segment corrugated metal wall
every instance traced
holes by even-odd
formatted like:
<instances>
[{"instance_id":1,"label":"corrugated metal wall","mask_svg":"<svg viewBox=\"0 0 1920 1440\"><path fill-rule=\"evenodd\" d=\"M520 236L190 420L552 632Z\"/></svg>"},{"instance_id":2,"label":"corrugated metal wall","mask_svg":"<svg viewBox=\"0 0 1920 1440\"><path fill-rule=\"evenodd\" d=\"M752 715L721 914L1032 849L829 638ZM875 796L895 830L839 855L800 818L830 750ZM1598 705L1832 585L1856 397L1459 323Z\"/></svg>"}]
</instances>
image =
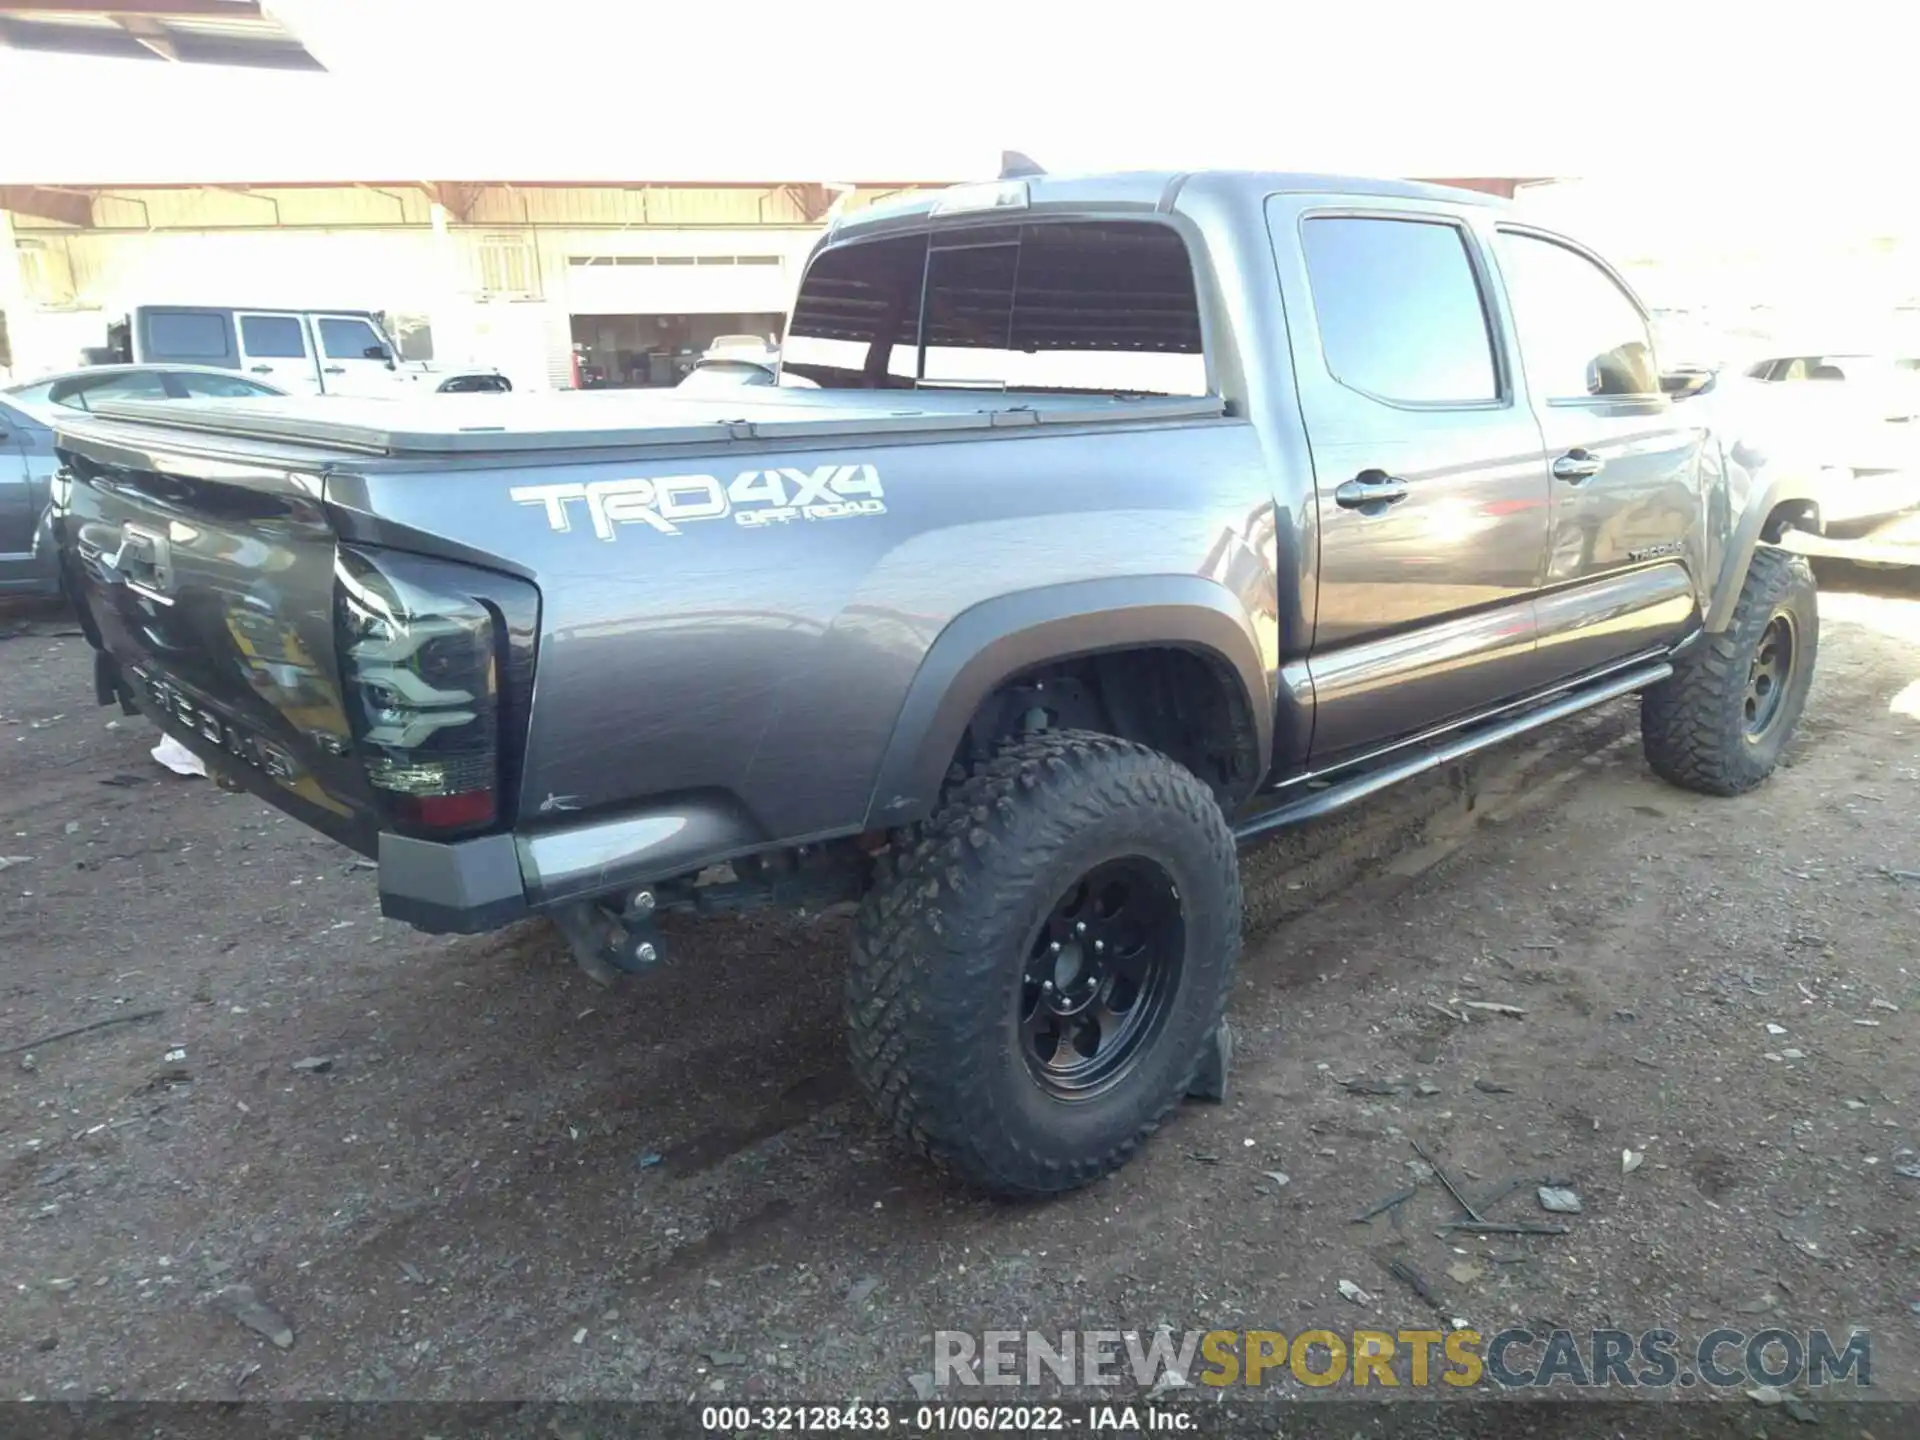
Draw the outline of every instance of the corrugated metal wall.
<instances>
[{"instance_id":1,"label":"corrugated metal wall","mask_svg":"<svg viewBox=\"0 0 1920 1440\"><path fill-rule=\"evenodd\" d=\"M75 192L90 196L94 229L125 231L252 229L287 227L346 228L429 225L432 196L418 184L352 186L153 188ZM499 184L458 187L471 207L454 222L479 226L611 227L783 226L808 224L806 186L732 187L631 186L519 186ZM845 202L853 210L903 192L898 187L861 187ZM23 234L67 228L44 218L20 214L14 222Z\"/></svg>"},{"instance_id":2,"label":"corrugated metal wall","mask_svg":"<svg viewBox=\"0 0 1920 1440\"><path fill-rule=\"evenodd\" d=\"M148 189L101 193L92 202L96 228L138 230L300 227L427 226L430 222L430 198L417 187L319 187L315 188L221 189Z\"/></svg>"}]
</instances>

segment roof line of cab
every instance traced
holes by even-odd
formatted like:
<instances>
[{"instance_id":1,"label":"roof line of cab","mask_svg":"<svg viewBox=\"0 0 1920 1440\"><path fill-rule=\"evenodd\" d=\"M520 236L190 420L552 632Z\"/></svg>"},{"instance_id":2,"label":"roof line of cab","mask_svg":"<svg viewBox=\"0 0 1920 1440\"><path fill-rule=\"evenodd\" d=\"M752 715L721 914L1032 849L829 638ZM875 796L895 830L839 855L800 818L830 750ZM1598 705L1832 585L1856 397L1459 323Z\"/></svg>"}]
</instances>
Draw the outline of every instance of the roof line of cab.
<instances>
[{"instance_id":1,"label":"roof line of cab","mask_svg":"<svg viewBox=\"0 0 1920 1440\"><path fill-rule=\"evenodd\" d=\"M1263 195L1281 193L1384 197L1506 209L1507 201L1483 192L1415 181L1309 173L1224 170L1112 172L1081 175L1032 175L982 181L880 201L854 214L835 217L825 238L828 242L917 225L936 217L936 208L957 192L1007 186L1025 186L1026 204L1006 211L1009 222L1021 215L1095 209L1106 212L1170 212L1179 193L1194 184L1223 188L1244 186ZM959 218L983 220L989 212L980 210Z\"/></svg>"}]
</instances>

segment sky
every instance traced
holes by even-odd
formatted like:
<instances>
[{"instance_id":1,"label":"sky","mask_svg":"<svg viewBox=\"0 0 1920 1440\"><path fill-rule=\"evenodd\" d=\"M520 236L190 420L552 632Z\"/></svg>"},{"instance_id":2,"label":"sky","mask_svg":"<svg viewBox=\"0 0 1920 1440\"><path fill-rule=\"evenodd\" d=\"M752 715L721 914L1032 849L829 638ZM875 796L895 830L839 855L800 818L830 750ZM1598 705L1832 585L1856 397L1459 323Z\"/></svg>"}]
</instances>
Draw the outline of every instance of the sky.
<instances>
[{"instance_id":1,"label":"sky","mask_svg":"<svg viewBox=\"0 0 1920 1440\"><path fill-rule=\"evenodd\" d=\"M1911 182L1910 47L1897 7L1880 0L1829 0L1792 7L1704 0L1659 4L1494 0L1287 5L1270 0L956 0L688 0L265 0L329 69L321 75L0 52L0 184L100 185L446 180L621 182L946 182L994 175L1002 149L1020 149L1051 171L1230 167L1416 177L1537 176L1577 181L1533 192L1528 207L1624 263L1658 257L1642 288L1655 305L1675 296L1789 294L1808 311L1884 306L1888 296L1920 295L1920 186ZM1897 253L1853 263L1864 242L1899 236Z\"/></svg>"},{"instance_id":2,"label":"sky","mask_svg":"<svg viewBox=\"0 0 1920 1440\"><path fill-rule=\"evenodd\" d=\"M1627 176L1685 199L1744 196L1817 177L1843 190L1906 139L1906 52L1894 6L1841 0L1756 17L1764 7L1700 0L1670 7L1549 0L1312 6L1201 0L1174 5L1047 0L660 3L654 0L266 0L331 70L325 76L0 52L0 183L266 182L298 179L941 180L992 173L1002 147L1021 149L1052 170L1225 166L1405 175Z\"/></svg>"}]
</instances>

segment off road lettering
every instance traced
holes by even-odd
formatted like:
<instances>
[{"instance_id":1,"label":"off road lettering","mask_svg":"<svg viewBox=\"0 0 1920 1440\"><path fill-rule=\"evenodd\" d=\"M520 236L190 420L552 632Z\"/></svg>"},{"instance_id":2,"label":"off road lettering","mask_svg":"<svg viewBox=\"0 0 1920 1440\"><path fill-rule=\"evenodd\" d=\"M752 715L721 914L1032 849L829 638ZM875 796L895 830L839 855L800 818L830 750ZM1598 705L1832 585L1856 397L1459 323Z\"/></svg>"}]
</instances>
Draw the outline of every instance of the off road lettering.
<instances>
[{"instance_id":1,"label":"off road lettering","mask_svg":"<svg viewBox=\"0 0 1920 1440\"><path fill-rule=\"evenodd\" d=\"M854 518L885 513L884 492L875 467L870 464L829 463L808 470L794 467L743 471L726 485L712 475L689 475L514 487L508 493L516 504L540 507L552 532L569 533L582 510L598 539L612 542L621 526L641 525L664 535L680 535L683 523L731 517L743 528L759 528L793 522Z\"/></svg>"}]
</instances>

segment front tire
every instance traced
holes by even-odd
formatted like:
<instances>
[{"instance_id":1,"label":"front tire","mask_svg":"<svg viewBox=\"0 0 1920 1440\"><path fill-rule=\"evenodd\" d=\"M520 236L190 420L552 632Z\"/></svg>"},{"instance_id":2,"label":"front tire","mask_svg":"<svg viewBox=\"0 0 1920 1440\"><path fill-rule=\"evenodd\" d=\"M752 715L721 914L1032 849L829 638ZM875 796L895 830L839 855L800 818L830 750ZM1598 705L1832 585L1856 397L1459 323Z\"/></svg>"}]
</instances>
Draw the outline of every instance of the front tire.
<instances>
[{"instance_id":1,"label":"front tire","mask_svg":"<svg viewBox=\"0 0 1920 1440\"><path fill-rule=\"evenodd\" d=\"M1182 766L1138 744L1094 733L1063 730L1013 742L949 791L937 815L897 846L861 909L845 997L855 1072L864 1092L901 1138L968 1183L1003 1196L1043 1196L1081 1186L1123 1165L1190 1087L1224 1007L1240 945L1241 894L1233 835L1210 790Z\"/></svg>"},{"instance_id":2,"label":"front tire","mask_svg":"<svg viewBox=\"0 0 1920 1440\"><path fill-rule=\"evenodd\" d=\"M1818 640L1817 592L1807 561L1783 551L1763 547L1755 552L1727 631L1707 638L1675 664L1675 674L1643 694L1641 716L1644 751L1654 771L1672 784L1707 794L1729 797L1755 788L1771 775L1802 713L1813 676Z\"/></svg>"}]
</instances>

